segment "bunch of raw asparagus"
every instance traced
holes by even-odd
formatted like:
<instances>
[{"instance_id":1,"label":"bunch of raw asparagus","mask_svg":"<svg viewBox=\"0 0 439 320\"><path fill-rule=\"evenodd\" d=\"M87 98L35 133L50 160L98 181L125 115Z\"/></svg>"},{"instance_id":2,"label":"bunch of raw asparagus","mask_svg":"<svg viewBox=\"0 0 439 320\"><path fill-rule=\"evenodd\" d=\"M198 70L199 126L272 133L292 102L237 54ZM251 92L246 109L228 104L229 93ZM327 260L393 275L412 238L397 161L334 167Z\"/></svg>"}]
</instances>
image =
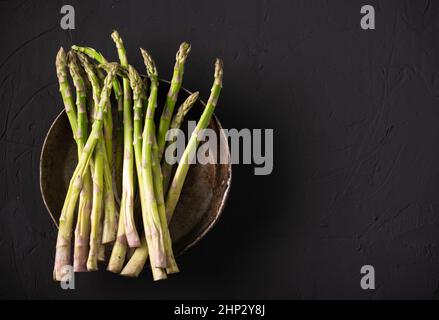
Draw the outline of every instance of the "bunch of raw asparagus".
<instances>
[{"instance_id":1,"label":"bunch of raw asparagus","mask_svg":"<svg viewBox=\"0 0 439 320\"><path fill-rule=\"evenodd\" d=\"M157 127L154 121L154 115L157 107L158 75L154 60L146 50L140 49L146 68L147 76L144 80L128 62L124 45L119 33L115 30L111 36L116 45L119 62L108 62L101 53L92 48L75 46L67 53L61 47L56 58L56 67L61 95L77 147L78 162L70 181L59 221L54 271L54 280L61 280L72 259L71 249L73 245L73 267L75 272L98 270L98 262L108 261L107 270L127 276L138 276L149 257L154 280L165 279L168 274L179 272L174 256L168 225L174 213L190 164L198 145L200 132L208 126L221 90L223 73L221 60L217 59L215 65L214 81L208 102L172 177L172 167L163 156L168 142L166 136L169 129L179 128L185 116L198 98L198 92L190 95L174 115L174 109L182 83L185 62L191 48L189 44L182 43L177 53L172 79ZM140 199L142 228L136 224L135 196ZM111 252L110 257L106 259L105 252ZM74 245L72 244L75 217ZM71 81L76 95L72 94ZM113 140L113 122L115 129Z\"/></svg>"}]
</instances>

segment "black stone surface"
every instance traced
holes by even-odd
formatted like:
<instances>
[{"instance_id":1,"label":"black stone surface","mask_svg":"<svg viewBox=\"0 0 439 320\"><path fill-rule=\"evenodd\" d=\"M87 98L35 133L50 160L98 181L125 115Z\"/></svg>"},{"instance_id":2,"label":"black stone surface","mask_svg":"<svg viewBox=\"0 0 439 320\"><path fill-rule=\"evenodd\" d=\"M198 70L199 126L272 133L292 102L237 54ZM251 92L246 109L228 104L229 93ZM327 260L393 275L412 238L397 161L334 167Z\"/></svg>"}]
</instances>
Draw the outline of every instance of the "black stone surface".
<instances>
[{"instance_id":1,"label":"black stone surface","mask_svg":"<svg viewBox=\"0 0 439 320\"><path fill-rule=\"evenodd\" d=\"M439 1L215 1L25 1L0 1L0 298L55 298L59 299L118 298L174 299L179 298L372 298L436 298L439 293L439 45ZM269 176L254 176L252 165L235 165L231 195L222 219L200 244L179 259L181 273L164 282L153 283L149 273L143 272L139 279L127 279L105 272L76 275L76 290L65 291L52 281L52 272L56 231L43 205L39 189L39 157L44 136L62 105L57 89L54 59L58 48L78 44L96 47L113 60L117 56L109 35L113 29L118 29L125 41L131 63L142 69L138 47L148 48L156 59L161 77L170 79L176 49L180 41L189 40L193 49L187 64L184 87L198 89L205 100L209 95L214 57L223 57L225 65L225 84L217 112L225 128L274 128L274 172ZM369 3L376 8L376 30L363 31L360 27L360 7ZM69 32L60 28L60 9L63 4L72 4L76 11L76 29ZM360 267L366 264L374 265L376 273L376 290L363 291L360 287Z\"/></svg>"}]
</instances>

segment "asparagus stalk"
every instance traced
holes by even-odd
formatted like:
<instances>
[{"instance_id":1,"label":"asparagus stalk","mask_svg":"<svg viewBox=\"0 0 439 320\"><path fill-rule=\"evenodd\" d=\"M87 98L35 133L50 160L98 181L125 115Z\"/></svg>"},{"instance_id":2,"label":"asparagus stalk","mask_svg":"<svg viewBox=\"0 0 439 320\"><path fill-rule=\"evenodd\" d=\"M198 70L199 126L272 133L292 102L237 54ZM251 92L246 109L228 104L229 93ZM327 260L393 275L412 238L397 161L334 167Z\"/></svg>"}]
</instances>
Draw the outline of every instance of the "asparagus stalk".
<instances>
[{"instance_id":1,"label":"asparagus stalk","mask_svg":"<svg viewBox=\"0 0 439 320\"><path fill-rule=\"evenodd\" d=\"M104 113L103 124L103 139L105 146L106 144L105 150L106 148L107 157L109 161L108 165L112 168L112 156L113 158L112 149L112 139L113 123L111 111L111 100L108 101L109 105ZM102 86L105 79L105 76L102 70L98 67L95 70L100 83Z\"/></svg>"},{"instance_id":2,"label":"asparagus stalk","mask_svg":"<svg viewBox=\"0 0 439 320\"><path fill-rule=\"evenodd\" d=\"M77 120L75 108L75 105L67 77L66 67L67 69L67 59L66 54L62 46L58 52L56 58L56 66L57 74L59 85L59 90L61 94L63 101L65 110L69 120L70 125L72 129L74 139L77 140Z\"/></svg>"},{"instance_id":3,"label":"asparagus stalk","mask_svg":"<svg viewBox=\"0 0 439 320\"><path fill-rule=\"evenodd\" d=\"M167 264L166 272L169 274L180 272L176 263L172 248L172 242L167 224L166 212L164 200L163 187L162 188L163 180L163 176L162 176L158 158L158 146L155 140L154 142L153 147L153 160L152 164L153 168L154 186L160 218L161 226L164 231L164 243L166 252ZM143 238L142 241L141 246L137 248L132 256L122 271L121 275L132 277L137 277L143 268L148 258L148 247L147 242ZM159 272L163 269L152 267L153 277L157 281L158 271L160 276L166 276L163 271Z\"/></svg>"},{"instance_id":4,"label":"asparagus stalk","mask_svg":"<svg viewBox=\"0 0 439 320\"><path fill-rule=\"evenodd\" d=\"M142 238L140 247L136 248L133 254L123 269L120 273L121 275L131 277L138 277L144 266L148 257L148 248L146 240L143 236ZM159 270L163 270L161 269L159 268Z\"/></svg>"},{"instance_id":5,"label":"asparagus stalk","mask_svg":"<svg viewBox=\"0 0 439 320\"><path fill-rule=\"evenodd\" d=\"M189 157L195 154L199 141L198 140L198 134L208 126L209 122L217 103L222 86L223 72L223 64L221 60L217 58L215 65L214 81L209 99L204 111L190 139L179 164L169 191L168 192L165 204L167 222L169 223L175 210L189 167ZM132 276L137 276L147 259L148 254L143 245L139 248L137 248L133 256L136 257L134 262L129 261L126 267L122 272L123 275Z\"/></svg>"},{"instance_id":6,"label":"asparagus stalk","mask_svg":"<svg viewBox=\"0 0 439 320\"><path fill-rule=\"evenodd\" d=\"M104 190L103 181L104 155L104 145L101 131L99 133L99 140L96 147L95 154L94 163L93 188L93 202L91 216L90 248L87 263L87 268L90 272L98 269L98 255L101 242L101 219L103 207L103 188Z\"/></svg>"},{"instance_id":7,"label":"asparagus stalk","mask_svg":"<svg viewBox=\"0 0 439 320\"><path fill-rule=\"evenodd\" d=\"M199 92L195 92L189 96L179 108L177 112L174 116L170 125L170 129L179 129L185 117L194 104L197 100L199 96ZM169 187L170 181L171 183L171 178L172 166L169 161L165 158L162 163L161 169L163 176L163 189L165 195ZM174 143L177 139L176 135L174 138L167 145Z\"/></svg>"},{"instance_id":8,"label":"asparagus stalk","mask_svg":"<svg viewBox=\"0 0 439 320\"><path fill-rule=\"evenodd\" d=\"M68 215L64 210L66 206L64 206L63 211L60 218L59 229L60 230L57 237L55 261L53 276L55 280L61 280L63 273L63 267L67 265L71 265L70 249L72 233L71 229L73 223L74 207ZM56 58L56 67L59 84L59 90L61 94L65 110L68 117L75 141L78 141L77 136L77 120L74 102L69 84L67 78L67 74L66 70L67 66L67 58L64 49L61 47L58 52Z\"/></svg>"},{"instance_id":9,"label":"asparagus stalk","mask_svg":"<svg viewBox=\"0 0 439 320\"><path fill-rule=\"evenodd\" d=\"M163 176L161 171L159 158L158 155L158 146L155 137L154 137L152 152L152 168L154 188L155 194L157 201L157 205L160 218L160 223L163 234L164 246L166 254L166 264L167 266L166 271L168 274L180 272L176 263L172 247L172 242L169 231L168 226L166 215L166 211L164 198L163 185Z\"/></svg>"},{"instance_id":10,"label":"asparagus stalk","mask_svg":"<svg viewBox=\"0 0 439 320\"><path fill-rule=\"evenodd\" d=\"M103 243L107 243L114 240L116 227L114 196L113 194L111 170L106 151L104 138L100 137L96 147L95 162L93 180L93 201L91 218L92 222L91 228L90 249L87 264L87 270L98 270L98 261L102 260L104 256L104 247ZM78 53L83 64L92 86L93 97L96 105L101 91L99 80L94 71L92 66L84 55ZM105 127L105 118L108 113L108 105L104 114L104 129ZM102 212L105 208L104 223L102 223Z\"/></svg>"},{"instance_id":11,"label":"asparagus stalk","mask_svg":"<svg viewBox=\"0 0 439 320\"><path fill-rule=\"evenodd\" d=\"M143 195L148 207L148 210L142 212L143 220L145 227L145 234L151 233L152 243L148 243L149 252L152 266L160 268L166 267L166 253L164 247L163 236L157 202L154 189L152 167L152 147L155 135L154 115L157 101L158 81L158 76L155 64L151 57L146 50L141 49L141 51L151 83L150 88L150 92L146 114L144 118L143 140L142 149L142 179L144 190Z\"/></svg>"},{"instance_id":12,"label":"asparagus stalk","mask_svg":"<svg viewBox=\"0 0 439 320\"><path fill-rule=\"evenodd\" d=\"M124 217L125 227L125 232L128 244L131 247L136 247L140 246L140 239L135 225L134 214L134 187L133 146L133 128L131 111L130 86L129 80L124 78L123 81L124 101L123 106L124 140L124 154L123 167L122 190L122 204L120 214L126 216ZM122 39L117 31L113 31L111 36L116 45L120 62L122 66L127 67L128 65L125 48Z\"/></svg>"},{"instance_id":13,"label":"asparagus stalk","mask_svg":"<svg viewBox=\"0 0 439 320\"><path fill-rule=\"evenodd\" d=\"M132 90L133 94L133 111L134 119L133 144L134 154L137 176L140 198L142 210L146 210L146 204L144 200L143 193L143 184L141 167L142 151L142 104L143 98L145 94L143 88L143 84L141 78L135 69L130 65L128 67L128 76Z\"/></svg>"},{"instance_id":14,"label":"asparagus stalk","mask_svg":"<svg viewBox=\"0 0 439 320\"><path fill-rule=\"evenodd\" d=\"M111 168L110 165L110 161L107 156L108 152L105 148L105 144L103 145L104 153L103 151L104 163L103 173L104 177L104 205L105 212L103 224L102 237L102 244L106 244L111 242L115 240L117 231L117 215L115 202L113 189Z\"/></svg>"},{"instance_id":15,"label":"asparagus stalk","mask_svg":"<svg viewBox=\"0 0 439 320\"><path fill-rule=\"evenodd\" d=\"M144 100L145 92L143 89L144 85L141 78L135 69L131 65L128 68L128 75L133 92L134 108L134 129L133 142L137 174L142 212L146 212L148 209L144 194L145 193L142 175L142 104ZM148 254L148 250L147 243L153 244L153 240L149 228L149 222L145 226L145 230L149 230L145 234L147 239L142 239L140 247L136 249L133 255L130 259L128 263L122 271L122 274L128 276L137 277L145 264ZM152 267L153 277L156 280L167 278L165 272L160 268Z\"/></svg>"},{"instance_id":16,"label":"asparagus stalk","mask_svg":"<svg viewBox=\"0 0 439 320\"><path fill-rule=\"evenodd\" d=\"M169 128L170 124L173 114L174 109L182 83L184 71L184 65L191 48L189 44L184 41L180 46L178 51L176 55L176 61L170 87L167 95L165 105L161 115L159 126L157 139L159 160L163 159L162 158L166 142L166 135Z\"/></svg>"},{"instance_id":17,"label":"asparagus stalk","mask_svg":"<svg viewBox=\"0 0 439 320\"><path fill-rule=\"evenodd\" d=\"M124 215L120 213L118 223L117 236L113 246L110 258L107 268L108 271L115 273L120 273L123 267L128 247L126 238L125 234L125 230ZM124 199L122 199L121 206L124 206Z\"/></svg>"},{"instance_id":18,"label":"asparagus stalk","mask_svg":"<svg viewBox=\"0 0 439 320\"><path fill-rule=\"evenodd\" d=\"M123 94L120 83L116 77L113 81L113 88L117 104L118 117L116 118L117 142L116 146L115 167L115 175L116 185L121 191L121 185L123 154ZM104 64L108 62L104 56L100 53L94 49L89 47L82 47L74 45L73 44L72 49L78 52L85 54L91 58L95 60L100 64ZM112 154L112 148L108 145L109 139L107 139L107 154L111 160ZM110 135L110 131L109 133L107 129L107 137L111 136ZM106 125L109 127L109 124Z\"/></svg>"},{"instance_id":19,"label":"asparagus stalk","mask_svg":"<svg viewBox=\"0 0 439 320\"><path fill-rule=\"evenodd\" d=\"M198 136L208 125L215 108L222 88L223 72L223 62L219 59L217 59L215 65L214 81L208 102L198 123L191 136L183 154L167 194L166 203L166 213L168 224L171 219L180 196L183 185L192 159L195 155L199 141Z\"/></svg>"},{"instance_id":20,"label":"asparagus stalk","mask_svg":"<svg viewBox=\"0 0 439 320\"><path fill-rule=\"evenodd\" d=\"M106 244L115 240L116 234L116 212L113 188L111 168L110 162L108 158L108 152L106 149L107 144L103 143L104 145L99 147L104 150L104 153L98 155L103 156L103 169L102 167L103 174L103 200L105 204L104 207L105 211L102 235L102 243ZM99 79L93 69L93 67L84 54L78 52L77 54L80 59L86 73L92 86L93 98L95 106L99 103L99 97L101 90L99 83ZM106 114L108 114L109 106L106 106ZM116 66L111 66L108 67L116 70ZM104 129L105 127L105 119L104 121ZM100 177L96 178L100 181Z\"/></svg>"},{"instance_id":21,"label":"asparagus stalk","mask_svg":"<svg viewBox=\"0 0 439 320\"><path fill-rule=\"evenodd\" d=\"M74 260L74 271L78 272L87 271L86 263L88 252L88 244L90 228L90 219L92 200L90 171L87 168L84 178L84 183L80 194L78 210L78 215L75 233ZM72 50L68 53L69 67L70 72L76 91L76 97L78 128L77 137L78 154L80 155L85 145L88 132L88 123L86 105L86 87L84 79L75 54Z\"/></svg>"},{"instance_id":22,"label":"asparagus stalk","mask_svg":"<svg viewBox=\"0 0 439 320\"><path fill-rule=\"evenodd\" d=\"M103 124L103 116L104 110L108 103L111 83L115 76L115 71L111 70L106 77L97 108L96 116L93 123L91 132L84 147L75 170L72 176L64 203L59 222L59 227L56 251L55 257L54 276L55 280L60 280L62 276L63 267L70 264L70 244L72 231L71 229L77 200L82 187L84 175L95 147L99 139Z\"/></svg>"},{"instance_id":23,"label":"asparagus stalk","mask_svg":"<svg viewBox=\"0 0 439 320\"><path fill-rule=\"evenodd\" d=\"M122 183L123 161L123 143L124 139L123 122L123 95L121 100L117 100L117 106L116 129L116 145L115 164L114 173L115 177L116 189L117 190L116 194L118 195L118 199L120 199L122 191Z\"/></svg>"},{"instance_id":24,"label":"asparagus stalk","mask_svg":"<svg viewBox=\"0 0 439 320\"><path fill-rule=\"evenodd\" d=\"M87 263L87 269L90 271L98 270L98 259L101 247L102 233L102 226L101 222L102 216L102 212L104 208L103 200L104 186L104 164L105 146L102 134L102 130L99 131L99 136L95 151L93 178L93 199L91 217L91 226L89 246L90 248ZM91 69L90 65L86 64L87 68L86 70L92 84L93 96L95 98L99 96L101 91L99 79ZM105 127L105 120L106 114L104 111L104 122L103 127ZM93 114L93 121L97 115ZM99 102L95 100L95 105ZM96 107L94 112L97 112Z\"/></svg>"},{"instance_id":25,"label":"asparagus stalk","mask_svg":"<svg viewBox=\"0 0 439 320\"><path fill-rule=\"evenodd\" d=\"M104 221L103 217L101 217L99 231L99 245L97 257L97 261L100 262L104 262L105 260L105 249L106 245L103 242L103 227ZM104 190L104 198L105 196L105 188ZM105 154L105 151L104 152Z\"/></svg>"}]
</instances>

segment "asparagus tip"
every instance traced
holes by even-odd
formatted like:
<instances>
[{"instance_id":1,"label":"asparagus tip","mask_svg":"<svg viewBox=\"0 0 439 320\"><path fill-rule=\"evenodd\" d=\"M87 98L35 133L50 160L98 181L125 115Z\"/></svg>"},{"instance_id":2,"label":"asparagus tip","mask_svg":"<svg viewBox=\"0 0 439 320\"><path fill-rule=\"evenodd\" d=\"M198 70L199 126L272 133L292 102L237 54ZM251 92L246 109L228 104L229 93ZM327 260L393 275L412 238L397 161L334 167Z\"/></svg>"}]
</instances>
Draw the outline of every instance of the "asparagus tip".
<instances>
[{"instance_id":1,"label":"asparagus tip","mask_svg":"<svg viewBox=\"0 0 439 320\"><path fill-rule=\"evenodd\" d=\"M133 91L134 97L135 95L134 100L135 99L142 94L143 84L143 82L140 76L136 70L132 65L128 65L128 78Z\"/></svg>"},{"instance_id":2,"label":"asparagus tip","mask_svg":"<svg viewBox=\"0 0 439 320\"><path fill-rule=\"evenodd\" d=\"M56 56L56 63L57 67L61 66L66 65L67 62L66 55L65 51L63 47L60 47L60 48Z\"/></svg>"},{"instance_id":3,"label":"asparagus tip","mask_svg":"<svg viewBox=\"0 0 439 320\"><path fill-rule=\"evenodd\" d=\"M222 85L223 75L223 62L221 59L217 58L215 64L215 71L214 75L215 79L216 80L218 84Z\"/></svg>"},{"instance_id":4,"label":"asparagus tip","mask_svg":"<svg viewBox=\"0 0 439 320\"><path fill-rule=\"evenodd\" d=\"M157 70L154 61L151 56L145 49L141 48L140 49L141 53L143 57L145 65L146 65L148 76L152 77L153 76L157 76Z\"/></svg>"},{"instance_id":5,"label":"asparagus tip","mask_svg":"<svg viewBox=\"0 0 439 320\"><path fill-rule=\"evenodd\" d=\"M111 36L113 40L113 41L118 42L118 41L122 41L122 40L118 31L117 30L113 30L112 34L111 32Z\"/></svg>"},{"instance_id":6,"label":"asparagus tip","mask_svg":"<svg viewBox=\"0 0 439 320\"><path fill-rule=\"evenodd\" d=\"M189 110L190 110L193 105L197 100L199 96L199 92L198 91L196 92L191 94L184 102L182 106L183 114L186 115Z\"/></svg>"},{"instance_id":7,"label":"asparagus tip","mask_svg":"<svg viewBox=\"0 0 439 320\"><path fill-rule=\"evenodd\" d=\"M57 56L60 55L65 54L65 51L63 47L61 46L59 49L58 54L57 52Z\"/></svg>"},{"instance_id":8,"label":"asparagus tip","mask_svg":"<svg viewBox=\"0 0 439 320\"><path fill-rule=\"evenodd\" d=\"M60 47L60 48L56 56L56 62L55 60L57 76L60 82L62 82L66 80L67 74L65 69L67 66L67 59L66 54L63 47Z\"/></svg>"},{"instance_id":9,"label":"asparagus tip","mask_svg":"<svg viewBox=\"0 0 439 320\"><path fill-rule=\"evenodd\" d=\"M187 57L190 52L191 48L190 44L186 42L182 42L180 46L178 51L176 55L176 60L177 64L179 64L184 63Z\"/></svg>"},{"instance_id":10,"label":"asparagus tip","mask_svg":"<svg viewBox=\"0 0 439 320\"><path fill-rule=\"evenodd\" d=\"M193 93L185 100L189 101L187 102L192 104L198 99L199 95L199 91L197 91Z\"/></svg>"},{"instance_id":11,"label":"asparagus tip","mask_svg":"<svg viewBox=\"0 0 439 320\"><path fill-rule=\"evenodd\" d=\"M69 50L66 56L67 56L67 61L68 65L74 67L76 72L77 71L79 71L75 68L77 68L78 64L77 65L78 61L77 56L74 50Z\"/></svg>"}]
</instances>

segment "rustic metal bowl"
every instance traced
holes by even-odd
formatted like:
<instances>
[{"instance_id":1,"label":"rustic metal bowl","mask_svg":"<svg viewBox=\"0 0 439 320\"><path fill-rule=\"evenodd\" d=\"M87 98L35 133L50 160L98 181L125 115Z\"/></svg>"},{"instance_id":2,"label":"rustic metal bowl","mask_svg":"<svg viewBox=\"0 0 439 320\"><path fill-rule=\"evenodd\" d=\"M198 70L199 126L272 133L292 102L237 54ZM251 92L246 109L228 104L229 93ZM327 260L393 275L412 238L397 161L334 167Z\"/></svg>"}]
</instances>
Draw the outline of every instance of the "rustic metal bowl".
<instances>
[{"instance_id":1,"label":"rustic metal bowl","mask_svg":"<svg viewBox=\"0 0 439 320\"><path fill-rule=\"evenodd\" d=\"M231 183L231 164L228 160L226 164L194 164L190 167L179 202L170 225L170 230L173 241L174 248L176 255L181 254L201 240L219 219L227 199ZM53 221L57 225L70 178L77 163L76 145L73 139L71 129L65 111L61 111L51 126L45 138L40 159L40 187L44 203ZM218 145L223 156L230 161L230 154L227 139L215 114L210 121L209 128L213 129L221 141ZM198 100L188 115L188 120L198 120L205 106L204 101ZM163 105L169 82L161 80L158 101L159 106ZM180 92L176 108L192 93L183 88ZM140 212L135 213L140 217Z\"/></svg>"}]
</instances>

